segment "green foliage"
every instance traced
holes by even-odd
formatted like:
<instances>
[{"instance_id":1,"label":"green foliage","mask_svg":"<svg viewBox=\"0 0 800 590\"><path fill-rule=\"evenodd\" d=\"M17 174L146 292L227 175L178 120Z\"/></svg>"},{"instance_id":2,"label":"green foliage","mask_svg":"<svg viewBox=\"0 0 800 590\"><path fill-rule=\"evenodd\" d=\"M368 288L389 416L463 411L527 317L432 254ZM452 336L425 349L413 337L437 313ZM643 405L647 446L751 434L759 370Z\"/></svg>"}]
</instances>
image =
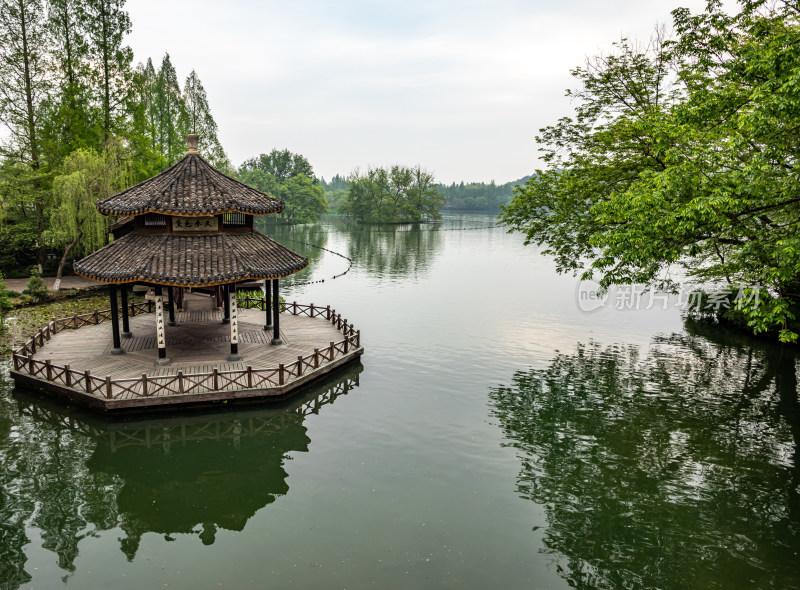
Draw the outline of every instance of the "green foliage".
<instances>
[{"instance_id":1,"label":"green foliage","mask_svg":"<svg viewBox=\"0 0 800 590\"><path fill-rule=\"evenodd\" d=\"M201 146L207 146L206 156L217 166L230 167L219 143L203 86L194 71L188 78L184 97L167 54L157 73L151 62L132 70L132 51L123 41L132 28L123 0L0 0L0 121L6 129L0 135L0 268L7 274L17 274L34 261L42 267L47 261L48 250L73 244L81 251L99 242L100 222L89 213L91 198L102 184L120 189L153 176L185 154L184 136L190 126L201 134ZM83 167L112 175L105 179L77 178L76 161L94 158ZM76 229L88 223L80 233Z\"/></svg>"},{"instance_id":2,"label":"green foliage","mask_svg":"<svg viewBox=\"0 0 800 590\"><path fill-rule=\"evenodd\" d=\"M88 16L87 36L89 40L89 52L93 78L96 82L93 88L95 99L99 103L102 115L102 128L105 140L116 134L126 117L124 109L131 91L132 70L131 65L133 54L130 47L123 45L123 37L131 32L131 23L127 13L123 8L126 0L82 0Z\"/></svg>"},{"instance_id":3,"label":"green foliage","mask_svg":"<svg viewBox=\"0 0 800 590\"><path fill-rule=\"evenodd\" d=\"M330 182L326 182L324 178L320 179L320 183L323 187L326 193L332 191L342 190L346 191L348 187L348 181L347 177L342 176L338 174L332 178Z\"/></svg>"},{"instance_id":4,"label":"green foliage","mask_svg":"<svg viewBox=\"0 0 800 590\"><path fill-rule=\"evenodd\" d=\"M95 204L98 200L112 195L130 184L127 161L122 157L121 146L117 143L109 143L104 151L100 153L93 150L76 150L66 159L53 184L54 203L50 209L51 221L48 236L50 242L55 246L66 247L80 255L89 253L102 247L108 242L107 218L97 211Z\"/></svg>"},{"instance_id":5,"label":"green foliage","mask_svg":"<svg viewBox=\"0 0 800 590\"><path fill-rule=\"evenodd\" d=\"M370 168L363 175L356 169L349 178L346 201L340 207L341 211L363 222L385 222L389 223L441 219L440 211L445 201L444 197L439 191L432 174L418 166L411 168L396 165L389 168Z\"/></svg>"},{"instance_id":6,"label":"green foliage","mask_svg":"<svg viewBox=\"0 0 800 590\"><path fill-rule=\"evenodd\" d=\"M265 294L262 290L254 289L245 289L241 290L237 290L237 303L240 308L259 308L259 304L257 300L264 300ZM285 300L283 296L279 296L279 301L285 304ZM250 301L245 301L246 297L250 299Z\"/></svg>"},{"instance_id":7,"label":"green foliage","mask_svg":"<svg viewBox=\"0 0 800 590\"><path fill-rule=\"evenodd\" d=\"M444 196L446 201L443 208L465 211L495 211L500 207L509 203L512 197L514 188L528 180L531 176L526 176L521 179L498 185L493 180L489 183L479 182L466 183L462 182L449 185L438 184L437 188ZM320 182L325 192L325 197L331 210L338 210L347 198L348 179L337 174L327 183L323 177Z\"/></svg>"},{"instance_id":8,"label":"green foliage","mask_svg":"<svg viewBox=\"0 0 800 590\"><path fill-rule=\"evenodd\" d=\"M289 223L295 224L316 222L328 207L323 190L313 173L313 168L305 157L285 150L281 151L274 149L268 154L262 154L258 157L249 159L242 164L239 171L239 180L259 190L284 201L285 207L280 216Z\"/></svg>"},{"instance_id":9,"label":"green foliage","mask_svg":"<svg viewBox=\"0 0 800 590\"><path fill-rule=\"evenodd\" d=\"M347 178L337 174L332 178L330 182L326 182L324 178L320 179L320 184L323 188L324 192L324 197L328 204L329 209L335 211L342 205L346 198L348 185Z\"/></svg>"},{"instance_id":10,"label":"green foliage","mask_svg":"<svg viewBox=\"0 0 800 590\"><path fill-rule=\"evenodd\" d=\"M5 284L3 274L0 272L0 331L5 327L5 319L9 310L11 309L11 296Z\"/></svg>"},{"instance_id":11,"label":"green foliage","mask_svg":"<svg viewBox=\"0 0 800 590\"><path fill-rule=\"evenodd\" d=\"M26 295L33 301L39 301L48 296L48 290L40 274L37 266L32 266L30 272L30 279L25 289L21 294Z\"/></svg>"},{"instance_id":12,"label":"green foliage","mask_svg":"<svg viewBox=\"0 0 800 590\"><path fill-rule=\"evenodd\" d=\"M531 178L527 176L518 180L499 185L492 181L488 184L481 182L464 183L463 180L460 184L453 183L449 186L439 185L440 191L445 195L446 201L445 209L468 210L480 210L495 211L500 207L509 203L512 197L514 188Z\"/></svg>"},{"instance_id":13,"label":"green foliage","mask_svg":"<svg viewBox=\"0 0 800 590\"><path fill-rule=\"evenodd\" d=\"M0 223L0 272L6 273L9 278L13 278L19 275L21 269L36 263L36 250L38 234L34 225L23 220L22 222Z\"/></svg>"},{"instance_id":14,"label":"green foliage","mask_svg":"<svg viewBox=\"0 0 800 590\"><path fill-rule=\"evenodd\" d=\"M202 141L201 147L206 158L216 167L225 171L230 171L232 166L219 141L217 124L211 114L205 90L196 72L192 70L184 86L183 98L185 106L183 113L185 118L179 122L186 133L197 133Z\"/></svg>"},{"instance_id":15,"label":"green foliage","mask_svg":"<svg viewBox=\"0 0 800 590\"><path fill-rule=\"evenodd\" d=\"M280 181L284 181L299 174L303 174L310 179L316 184L317 180L313 172L313 168L309 162L304 156L290 152L288 149L282 150L273 149L269 154L265 154L246 160L240 168L240 172L243 171L260 170L273 176Z\"/></svg>"},{"instance_id":16,"label":"green foliage","mask_svg":"<svg viewBox=\"0 0 800 590\"><path fill-rule=\"evenodd\" d=\"M44 103L46 110L42 124L43 149L50 164L56 167L69 152L77 148L95 146L103 139L102 112L90 97L97 80L92 74L89 37L90 19L85 2L78 0L49 0L46 25L49 37L48 61L54 84Z\"/></svg>"},{"instance_id":17,"label":"green foliage","mask_svg":"<svg viewBox=\"0 0 800 590\"><path fill-rule=\"evenodd\" d=\"M7 276L18 274L31 265L37 263L37 251L41 238L40 219L38 213L41 187L47 179L41 170L35 170L25 163L15 163L7 158L0 165L0 268Z\"/></svg>"},{"instance_id":18,"label":"green foliage","mask_svg":"<svg viewBox=\"0 0 800 590\"><path fill-rule=\"evenodd\" d=\"M282 197L286 204L283 214L288 223L312 223L318 221L321 215L327 211L328 205L325 199L322 187L314 183L312 179L301 173L288 179L283 185Z\"/></svg>"},{"instance_id":19,"label":"green foliage","mask_svg":"<svg viewBox=\"0 0 800 590\"><path fill-rule=\"evenodd\" d=\"M1 0L0 5L0 54L0 120L7 128L11 135L4 151L17 161L29 163L33 168L38 168L41 154L40 119L42 115L42 103L50 88L50 81L47 75L45 11L42 0Z\"/></svg>"},{"instance_id":20,"label":"green foliage","mask_svg":"<svg viewBox=\"0 0 800 590\"><path fill-rule=\"evenodd\" d=\"M645 283L658 286L671 285L669 269L682 267L694 278L707 282L763 286L769 291L771 304L740 309L753 332L776 329L782 341L797 341L798 333L788 327L800 295L800 167L800 91L800 29L797 11L788 4L769 5L747 0L738 15L728 16L712 1L707 12L696 16L681 8L673 13L677 38L670 42L657 37L646 47L636 47L624 39L613 54L594 58L573 72L582 89L568 94L577 100L576 114L542 130L539 138L549 169L539 172L519 189L500 217L514 230L524 232L527 242L544 244L561 271L582 272L582 277L597 277L604 286L617 283Z\"/></svg>"},{"instance_id":21,"label":"green foliage","mask_svg":"<svg viewBox=\"0 0 800 590\"><path fill-rule=\"evenodd\" d=\"M155 80L153 102L156 143L159 151L170 165L182 158L185 153L185 133L181 123L187 119L185 104L182 99L176 72L167 53L163 58L162 63Z\"/></svg>"},{"instance_id":22,"label":"green foliage","mask_svg":"<svg viewBox=\"0 0 800 590\"><path fill-rule=\"evenodd\" d=\"M131 155L132 182L140 182L151 177L167 168L167 158L161 150L157 139L158 131L158 120L156 106L156 81L157 77L153 64L152 59L148 58L146 65L139 64L134 71L132 81L132 91L128 106L130 119L126 136Z\"/></svg>"}]
</instances>

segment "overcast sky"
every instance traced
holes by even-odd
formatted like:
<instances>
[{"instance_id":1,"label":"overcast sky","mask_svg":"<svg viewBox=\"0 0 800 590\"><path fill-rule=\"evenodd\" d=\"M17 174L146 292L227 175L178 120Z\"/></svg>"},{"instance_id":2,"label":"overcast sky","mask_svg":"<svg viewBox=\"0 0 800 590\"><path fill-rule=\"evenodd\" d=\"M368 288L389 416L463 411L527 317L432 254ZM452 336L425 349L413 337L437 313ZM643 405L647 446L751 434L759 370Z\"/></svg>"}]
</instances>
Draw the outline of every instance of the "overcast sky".
<instances>
[{"instance_id":1,"label":"overcast sky","mask_svg":"<svg viewBox=\"0 0 800 590\"><path fill-rule=\"evenodd\" d=\"M681 5L700 11L704 0L519 0L407 0L394 2L371 0L274 0L129 0L126 6L134 27L128 39L137 63L151 56L157 68L165 52L169 52L182 83L193 68L205 86L223 145L237 167L246 158L277 148L302 153L325 179L355 169L392 164L423 165L441 181L510 181L532 172L539 164L534 136L540 128L571 112L564 90L573 85L568 69L583 63L585 57L607 49L623 35L647 40L657 24L671 23L670 11Z\"/></svg>"}]
</instances>

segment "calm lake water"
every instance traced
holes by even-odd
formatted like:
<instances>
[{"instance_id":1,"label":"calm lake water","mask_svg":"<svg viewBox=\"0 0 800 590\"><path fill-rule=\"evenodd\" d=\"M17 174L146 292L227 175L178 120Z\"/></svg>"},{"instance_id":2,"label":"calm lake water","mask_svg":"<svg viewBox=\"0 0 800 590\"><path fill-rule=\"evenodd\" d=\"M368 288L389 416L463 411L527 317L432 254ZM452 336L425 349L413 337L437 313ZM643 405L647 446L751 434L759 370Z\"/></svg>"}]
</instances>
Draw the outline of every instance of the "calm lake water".
<instances>
[{"instance_id":1,"label":"calm lake water","mask_svg":"<svg viewBox=\"0 0 800 590\"><path fill-rule=\"evenodd\" d=\"M439 226L355 228L340 220L277 232L285 244L311 256L313 265L294 281L327 280L285 288L286 299L333 306L359 327L366 350L362 364L347 368L284 405L220 406L216 410L112 421L13 390L4 371L0 381L0 588L456 588L800 588L800 418L797 353L684 322L676 305L635 305L619 296L593 312L580 310L577 279L556 275L552 262L482 215L452 215ZM353 259L349 274L345 258L303 244L314 243Z\"/></svg>"}]
</instances>

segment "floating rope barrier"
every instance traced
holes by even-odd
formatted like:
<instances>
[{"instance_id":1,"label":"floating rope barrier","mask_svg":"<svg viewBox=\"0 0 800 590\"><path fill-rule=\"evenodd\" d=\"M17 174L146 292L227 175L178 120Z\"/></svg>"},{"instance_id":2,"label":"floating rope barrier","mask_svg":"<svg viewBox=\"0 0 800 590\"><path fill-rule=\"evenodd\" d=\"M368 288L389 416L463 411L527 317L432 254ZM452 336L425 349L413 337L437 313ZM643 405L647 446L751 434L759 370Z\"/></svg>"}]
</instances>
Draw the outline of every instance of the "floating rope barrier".
<instances>
[{"instance_id":1,"label":"floating rope barrier","mask_svg":"<svg viewBox=\"0 0 800 590\"><path fill-rule=\"evenodd\" d=\"M507 227L503 224L499 223L494 224L478 226L455 228L439 228L439 227L427 229L427 231L432 232L465 231L493 229ZM412 233L415 229L374 229L370 227L353 228L349 233ZM308 234L309 237L320 235L328 235L330 231L320 231ZM298 243L304 243L294 240L292 240Z\"/></svg>"},{"instance_id":2,"label":"floating rope barrier","mask_svg":"<svg viewBox=\"0 0 800 590\"><path fill-rule=\"evenodd\" d=\"M334 280L346 275L351 269L353 265L353 260L345 255L320 245L315 244L283 236L279 237L288 241L324 251L339 257L347 261L348 265L347 269L343 272L332 276L328 280ZM502 224L494 223L490 225L456 228L446 228L436 227L426 230L432 232L457 231L466 231L492 229L505 226ZM412 233L415 229L405 229L397 230L365 228L359 228L357 233ZM326 279L322 279L305 281L290 284L293 287L324 283ZM331 232L315 232L308 236L327 235Z\"/></svg>"},{"instance_id":3,"label":"floating rope barrier","mask_svg":"<svg viewBox=\"0 0 800 590\"><path fill-rule=\"evenodd\" d=\"M351 270L353 263L352 259L347 256L335 251L322 246L286 237L286 240L297 244L301 244L310 247L319 249L344 259L348 262L348 266L346 270L329 278L328 280L334 280L347 274ZM324 283L326 279L323 279L293 283L289 286L302 286L320 283Z\"/></svg>"}]
</instances>

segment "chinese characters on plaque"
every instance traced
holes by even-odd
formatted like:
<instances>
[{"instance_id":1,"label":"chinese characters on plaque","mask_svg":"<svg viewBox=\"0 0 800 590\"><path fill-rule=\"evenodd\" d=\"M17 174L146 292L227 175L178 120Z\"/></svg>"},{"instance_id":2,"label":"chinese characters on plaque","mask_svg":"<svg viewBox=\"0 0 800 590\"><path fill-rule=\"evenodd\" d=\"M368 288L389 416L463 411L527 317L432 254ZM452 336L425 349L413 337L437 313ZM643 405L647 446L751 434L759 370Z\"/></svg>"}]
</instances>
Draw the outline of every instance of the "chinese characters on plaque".
<instances>
[{"instance_id":1,"label":"chinese characters on plaque","mask_svg":"<svg viewBox=\"0 0 800 590\"><path fill-rule=\"evenodd\" d=\"M215 232L219 229L217 216L209 216L207 217L172 217L172 232Z\"/></svg>"},{"instance_id":2,"label":"chinese characters on plaque","mask_svg":"<svg viewBox=\"0 0 800 590\"><path fill-rule=\"evenodd\" d=\"M237 319L238 315L236 294L235 290L232 290L229 295L230 301L230 312L231 344L238 344L238 323Z\"/></svg>"},{"instance_id":3,"label":"chinese characters on plaque","mask_svg":"<svg viewBox=\"0 0 800 590\"><path fill-rule=\"evenodd\" d=\"M155 296L156 310L157 336L157 344L158 348L165 348L164 311L163 296Z\"/></svg>"}]
</instances>

